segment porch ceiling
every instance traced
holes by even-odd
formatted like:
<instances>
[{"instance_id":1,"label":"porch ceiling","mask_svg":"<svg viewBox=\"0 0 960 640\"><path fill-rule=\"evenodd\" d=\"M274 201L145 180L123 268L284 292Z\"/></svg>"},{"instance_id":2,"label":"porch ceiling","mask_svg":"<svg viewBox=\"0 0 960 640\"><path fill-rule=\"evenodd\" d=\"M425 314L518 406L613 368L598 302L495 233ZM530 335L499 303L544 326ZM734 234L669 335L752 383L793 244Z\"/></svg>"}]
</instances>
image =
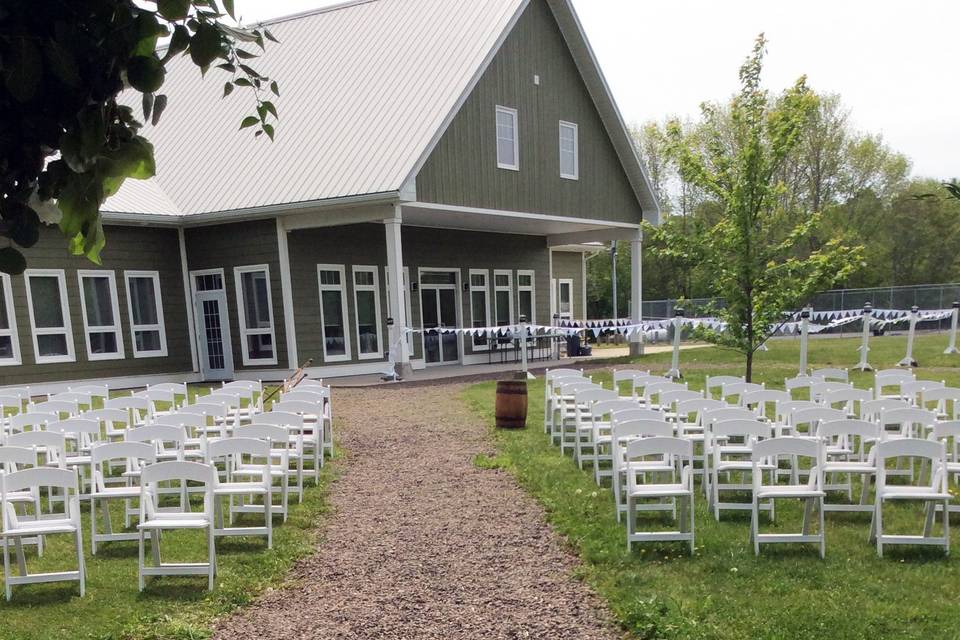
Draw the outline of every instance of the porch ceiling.
<instances>
[{"instance_id":1,"label":"porch ceiling","mask_svg":"<svg viewBox=\"0 0 960 640\"><path fill-rule=\"evenodd\" d=\"M450 207L428 203L403 203L402 208L403 225L500 233L546 236L548 247L589 242L599 242L611 240L626 240L636 237L639 225L519 212L502 211L461 207Z\"/></svg>"}]
</instances>

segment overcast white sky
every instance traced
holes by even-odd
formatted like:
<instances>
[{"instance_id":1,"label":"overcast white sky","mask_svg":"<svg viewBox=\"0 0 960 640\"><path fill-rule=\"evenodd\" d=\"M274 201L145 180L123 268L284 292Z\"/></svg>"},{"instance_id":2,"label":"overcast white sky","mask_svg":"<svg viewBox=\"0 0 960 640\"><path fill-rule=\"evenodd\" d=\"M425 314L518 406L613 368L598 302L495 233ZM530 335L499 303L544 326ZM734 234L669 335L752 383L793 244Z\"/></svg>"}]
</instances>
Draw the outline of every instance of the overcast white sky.
<instances>
[{"instance_id":1,"label":"overcast white sky","mask_svg":"<svg viewBox=\"0 0 960 640\"><path fill-rule=\"evenodd\" d=\"M805 73L815 90L841 93L859 129L883 134L888 144L911 157L916 175L941 178L960 177L960 3L955 0L872 0L794 0L789 2L765 0L573 0L626 121L637 122L674 115L695 116L702 101L724 99L737 88L737 70L759 32L766 32L769 42L765 77L768 87L779 90ZM248 23L335 3L328 0L236 0L237 13Z\"/></svg>"}]
</instances>

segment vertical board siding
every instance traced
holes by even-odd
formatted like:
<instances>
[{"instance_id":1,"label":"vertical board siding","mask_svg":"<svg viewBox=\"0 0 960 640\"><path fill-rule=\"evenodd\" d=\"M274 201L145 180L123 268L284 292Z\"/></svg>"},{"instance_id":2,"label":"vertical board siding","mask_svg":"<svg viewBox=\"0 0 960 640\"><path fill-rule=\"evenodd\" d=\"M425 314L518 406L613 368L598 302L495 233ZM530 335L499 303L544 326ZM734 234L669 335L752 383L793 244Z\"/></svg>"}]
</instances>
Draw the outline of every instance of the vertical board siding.
<instances>
[{"instance_id":1,"label":"vertical board siding","mask_svg":"<svg viewBox=\"0 0 960 640\"><path fill-rule=\"evenodd\" d=\"M234 366L236 370L278 368L288 368L278 244L275 219L270 219L223 225L191 228L185 229L185 236L188 264L191 271L222 268L224 272L224 282L231 335ZM255 364L244 368L242 354L243 346L239 323L240 307L237 299L234 267L268 264L269 269L271 296L274 324L274 339L278 365Z\"/></svg>"},{"instance_id":2,"label":"vertical board siding","mask_svg":"<svg viewBox=\"0 0 960 640\"><path fill-rule=\"evenodd\" d=\"M0 367L0 386L58 381L191 372L192 368L187 319L182 280L178 235L176 229L110 226L105 229L107 243L101 255L102 265L96 265L85 258L69 255L67 242L59 229L42 225L39 242L32 248L23 250L29 269L64 269L76 361L69 363L36 364L29 317L24 276L12 276L12 290L22 363L18 366ZM78 270L111 270L116 280L121 333L125 355L124 359L92 361L88 359L84 331ZM134 358L130 330L128 299L123 273L126 269L159 271L162 305L168 352L166 357Z\"/></svg>"},{"instance_id":3,"label":"vertical board siding","mask_svg":"<svg viewBox=\"0 0 960 640\"><path fill-rule=\"evenodd\" d=\"M582 320L586 318L586 311L583 304L583 296L585 284L583 274L582 254L578 252L571 252L553 251L553 279L573 279L572 296L573 319ZM559 306L559 297L557 297L558 302Z\"/></svg>"},{"instance_id":4,"label":"vertical board siding","mask_svg":"<svg viewBox=\"0 0 960 640\"><path fill-rule=\"evenodd\" d=\"M372 265L377 267L380 284L382 335L387 340L386 317L386 290L383 270L386 264L385 232L381 224L363 224L291 231L288 236L298 349L302 360L313 357L315 365L323 364L322 336L316 264L344 265L347 276L345 291L352 353L350 363L357 363L355 317L351 271L353 265ZM493 299L492 275L493 269L510 269L513 273L516 306L516 270L535 270L536 321L546 323L550 313L550 296L549 256L544 237L410 227L402 228L404 266L409 268L411 282L419 282L419 268L452 268L460 271L458 294L461 326L470 325L470 300L463 288L471 268L490 270L488 285L490 305ZM421 327L420 299L418 291L412 293L410 327ZM414 341L414 359L423 357L419 334ZM467 339L465 354L474 353Z\"/></svg>"},{"instance_id":5,"label":"vertical board siding","mask_svg":"<svg viewBox=\"0 0 960 640\"><path fill-rule=\"evenodd\" d=\"M533 0L448 128L417 177L417 197L421 201L504 210L529 212L632 223L641 222L641 207L593 101L545 0ZM498 105L518 109L520 171L497 169L494 107ZM579 180L561 179L559 165L559 124L561 119L579 125ZM534 75L540 75L540 86L534 85Z\"/></svg>"}]
</instances>

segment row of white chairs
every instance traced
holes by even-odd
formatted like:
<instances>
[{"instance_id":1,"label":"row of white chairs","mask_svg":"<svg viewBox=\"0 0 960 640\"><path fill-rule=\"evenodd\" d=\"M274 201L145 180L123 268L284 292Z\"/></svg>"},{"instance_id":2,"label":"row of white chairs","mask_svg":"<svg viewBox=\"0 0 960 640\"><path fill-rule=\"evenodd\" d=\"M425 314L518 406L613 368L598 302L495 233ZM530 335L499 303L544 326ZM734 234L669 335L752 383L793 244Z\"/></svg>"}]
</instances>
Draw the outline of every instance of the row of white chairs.
<instances>
[{"instance_id":1,"label":"row of white chairs","mask_svg":"<svg viewBox=\"0 0 960 640\"><path fill-rule=\"evenodd\" d=\"M760 534L756 513L764 509L773 517L773 498L800 497L819 504L821 517L825 510L865 510L875 513L871 536L881 554L883 543L947 544L949 497L945 490L947 476L959 472L956 444L960 431L960 421L943 421L940 414L911 405L907 399L862 400L871 420L849 416L848 410L808 401L795 401L784 395L764 395L768 390L742 387L739 392L748 400L742 405L728 403L640 371L614 372L615 391L601 388L577 370L554 370L547 373L545 429L563 452L570 449L581 468L592 461L597 483L610 476L619 517L628 513L628 542L651 539L683 539L692 542L692 525L678 532L637 534L633 529L637 510L676 510L676 499L692 489L694 475L702 475L704 492L716 519L724 509L752 509L751 536L758 550L761 542L819 541L823 553L823 528L811 538L808 529L809 509L805 511L803 532L782 537ZM889 499L903 499L903 494L928 503L928 521L922 537L890 537L882 533L882 503ZM922 458L930 469L929 482L904 491L886 483L887 476L902 472L885 468L887 459ZM689 464L677 466L688 446L674 443L670 452L662 451L658 463L632 459L631 444L650 438L670 438L689 444ZM825 504L827 490L844 490L852 498L852 474L865 478L860 504ZM655 472L674 474L684 487L641 484L637 478ZM944 536L931 537L933 502L943 499ZM753 503L724 502L720 497L729 491L751 491ZM639 507L635 503L640 496L651 497L661 490L670 502ZM866 502L870 477L876 477L877 487L874 505ZM743 383L735 379L714 380L710 388ZM765 415L767 401L776 404L776 421ZM844 483L824 484L824 476L846 476ZM620 382L631 381L629 396L620 396ZM726 477L752 475L751 482L730 482ZM955 443L948 463L944 443ZM798 465L803 451L814 464ZM652 443L636 449L649 456ZM756 453L755 444L768 441L779 443L765 445ZM764 409L758 412L749 395L755 399ZM913 455L911 447L930 455ZM785 475L789 480L787 485L777 484ZM639 397L633 392L638 387L645 390ZM701 454L694 456L695 445L700 445ZM763 476L769 477L769 486L763 486ZM822 456L804 442L822 450Z\"/></svg>"},{"instance_id":2,"label":"row of white chairs","mask_svg":"<svg viewBox=\"0 0 960 640\"><path fill-rule=\"evenodd\" d=\"M96 554L98 543L139 539L139 583L142 591L146 575L206 575L211 589L215 572L215 536L266 536L268 548L272 547L274 515L287 519L289 492L303 497L303 459L313 456L315 482L326 453L333 453L332 409L329 388L316 381L303 380L295 390L284 392L266 412L252 411L229 424L220 405L200 401L190 405L170 405L171 410L144 415L145 425L115 413L119 408L93 409L65 419L56 413L13 415L11 421L21 415L45 415L29 429L11 429L0 448L0 504L6 599L10 599L13 585L77 579L83 596L85 577L79 509L81 501L89 500L91 552ZM23 546L33 544L42 555L44 535L73 534L77 545L78 570L28 575ZM183 565L160 562L160 530L180 528L205 530L208 536L208 562ZM136 517L137 532L114 532L108 502L122 499L125 529ZM235 513L264 513L264 525L233 527ZM202 510L194 512L190 507L190 495L203 494ZM14 548L20 575L11 575L10 548ZM144 563L146 537L150 539L153 565ZM221 499L228 498L229 523L225 521ZM175 495L174 505L160 503L163 496ZM103 423L123 424L112 433ZM45 495L49 508L45 514L41 503ZM138 509L130 508L135 499L139 501ZM103 531L97 530L102 515Z\"/></svg>"}]
</instances>

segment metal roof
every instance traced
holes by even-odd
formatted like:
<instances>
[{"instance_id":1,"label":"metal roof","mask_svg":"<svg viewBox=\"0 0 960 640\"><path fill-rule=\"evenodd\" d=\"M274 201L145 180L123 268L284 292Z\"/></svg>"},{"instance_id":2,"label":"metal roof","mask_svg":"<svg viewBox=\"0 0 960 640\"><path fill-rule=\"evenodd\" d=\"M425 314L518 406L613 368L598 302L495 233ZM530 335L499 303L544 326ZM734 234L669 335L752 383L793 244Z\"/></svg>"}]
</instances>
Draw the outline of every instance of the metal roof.
<instances>
[{"instance_id":1,"label":"metal roof","mask_svg":"<svg viewBox=\"0 0 960 640\"><path fill-rule=\"evenodd\" d=\"M267 22L278 39L253 66L279 83L281 96L273 100L280 115L274 143L264 136L254 139L252 129L238 130L240 120L254 110L254 98L240 87L229 98L221 99L227 74L211 69L205 79L188 58L179 57L170 62L163 90L170 99L159 125L144 130L155 146L158 175L150 181L127 180L119 192L102 206L104 212L158 214L189 217L204 214L249 211L280 205L332 201L366 195L398 193L414 177L530 0L358 0ZM647 216L658 211L616 107L568 0L548 0L589 87ZM124 97L139 112L139 93Z\"/></svg>"}]
</instances>

